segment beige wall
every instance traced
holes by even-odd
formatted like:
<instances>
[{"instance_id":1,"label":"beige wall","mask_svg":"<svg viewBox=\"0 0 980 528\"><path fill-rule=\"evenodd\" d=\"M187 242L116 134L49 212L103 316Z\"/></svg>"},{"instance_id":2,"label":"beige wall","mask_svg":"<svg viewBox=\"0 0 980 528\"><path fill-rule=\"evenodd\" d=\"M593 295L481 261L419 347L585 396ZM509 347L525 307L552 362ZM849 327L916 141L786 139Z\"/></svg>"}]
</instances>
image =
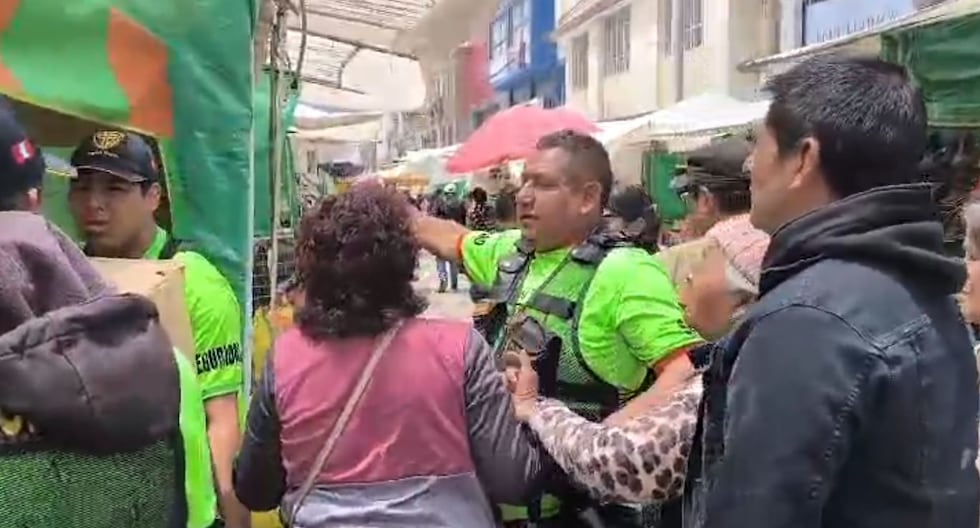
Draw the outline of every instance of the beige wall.
<instances>
[{"instance_id":1,"label":"beige wall","mask_svg":"<svg viewBox=\"0 0 980 528\"><path fill-rule=\"evenodd\" d=\"M566 61L566 99L569 104L597 120L606 120L643 113L655 109L656 93L657 40L656 27L656 0L634 0L623 5L630 5L631 15L630 66L629 71L606 77L602 76L603 17L598 17L559 39ZM585 89L572 89L569 64L572 39L586 32L589 34L589 86Z\"/></svg>"},{"instance_id":2,"label":"beige wall","mask_svg":"<svg viewBox=\"0 0 980 528\"><path fill-rule=\"evenodd\" d=\"M664 56L660 51L658 0L632 0L630 71L602 79L602 17L597 17L559 39L566 61L570 61L571 42L574 36L589 32L589 85L587 89L573 89L571 83L571 69L566 67L567 103L598 120L608 120L637 114L668 106L676 101L674 56ZM759 85L759 75L754 73L748 74L737 72L736 65L744 60L778 52L778 0L704 0L704 41L700 47L685 52L684 83L684 96L688 97L708 92L726 93L741 98L750 97ZM559 0L566 10L575 0Z\"/></svg>"},{"instance_id":3,"label":"beige wall","mask_svg":"<svg viewBox=\"0 0 980 528\"><path fill-rule=\"evenodd\" d=\"M737 70L737 65L746 60L778 52L778 0L704 0L704 41L700 47L685 52L684 83L684 98L708 92L723 93L740 98L752 98L759 85L759 75L755 73L742 73ZM661 88L659 106L666 106L676 102L674 61L672 57L660 61L657 78Z\"/></svg>"}]
</instances>

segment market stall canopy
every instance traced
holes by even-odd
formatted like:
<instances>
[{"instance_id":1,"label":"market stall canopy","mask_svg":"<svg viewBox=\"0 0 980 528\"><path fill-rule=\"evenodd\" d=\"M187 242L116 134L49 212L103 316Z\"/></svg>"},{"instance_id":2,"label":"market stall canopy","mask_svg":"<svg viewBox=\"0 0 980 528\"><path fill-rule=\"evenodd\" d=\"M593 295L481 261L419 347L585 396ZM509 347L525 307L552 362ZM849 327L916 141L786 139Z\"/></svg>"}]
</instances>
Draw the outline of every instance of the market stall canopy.
<instances>
[{"instance_id":1,"label":"market stall canopy","mask_svg":"<svg viewBox=\"0 0 980 528\"><path fill-rule=\"evenodd\" d=\"M426 183L439 184L450 181L454 178L446 169L447 160L459 149L460 145L456 144L447 147L410 151L401 159L395 169L397 175L404 175L408 174L425 176Z\"/></svg>"},{"instance_id":2,"label":"market stall canopy","mask_svg":"<svg viewBox=\"0 0 980 528\"><path fill-rule=\"evenodd\" d=\"M332 127L354 125L379 120L384 116L382 112L373 111L351 112L328 112L306 104L300 103L296 108L294 115L294 126L296 130L313 130Z\"/></svg>"},{"instance_id":3,"label":"market stall canopy","mask_svg":"<svg viewBox=\"0 0 980 528\"><path fill-rule=\"evenodd\" d=\"M644 143L652 141L666 141L684 138L704 138L732 132L744 129L764 118L769 106L769 101L742 101L723 94L706 93L686 99L676 104L657 111L630 118L597 123L600 129L594 136L610 149L627 144Z\"/></svg>"},{"instance_id":4,"label":"market stall canopy","mask_svg":"<svg viewBox=\"0 0 980 528\"><path fill-rule=\"evenodd\" d=\"M371 121L347 126L340 126L330 127L313 130L298 130L291 135L295 138L301 140L313 142L338 143L359 143L374 142L378 140L381 130L381 125L380 121Z\"/></svg>"},{"instance_id":5,"label":"market stall canopy","mask_svg":"<svg viewBox=\"0 0 980 528\"><path fill-rule=\"evenodd\" d=\"M925 99L930 126L944 128L975 129L980 126L980 13L947 22L887 33L881 36L882 57L907 68Z\"/></svg>"},{"instance_id":6,"label":"market stall canopy","mask_svg":"<svg viewBox=\"0 0 980 528\"><path fill-rule=\"evenodd\" d=\"M692 97L657 112L653 118L647 139L661 141L679 137L708 136L734 132L749 127L765 117L770 104L768 100L751 102L741 101L726 95L709 93Z\"/></svg>"},{"instance_id":7,"label":"market stall canopy","mask_svg":"<svg viewBox=\"0 0 980 528\"><path fill-rule=\"evenodd\" d=\"M410 111L422 106L425 96L425 86L418 62L413 55L395 45L400 32L410 31L434 4L436 0L266 0L261 13L261 24L256 54L263 65L268 64L268 51L260 43L267 43L275 14L275 2L288 2L286 52L293 67L299 66L302 85L300 100L358 110Z\"/></svg>"},{"instance_id":8,"label":"market stall canopy","mask_svg":"<svg viewBox=\"0 0 980 528\"><path fill-rule=\"evenodd\" d=\"M754 59L739 64L738 68L743 71L753 71L764 68L792 64L811 56L838 52L847 47L856 47L856 51L868 50L877 53L881 47L877 36L887 33L906 30L930 25L973 14L980 13L980 0L945 0L946 1L917 11L883 25L850 34L842 37L797 48L766 57Z\"/></svg>"},{"instance_id":9,"label":"market stall canopy","mask_svg":"<svg viewBox=\"0 0 980 528\"><path fill-rule=\"evenodd\" d=\"M620 119L597 122L600 131L593 135L608 148L616 146L624 142L628 142L629 138L650 127L656 118L657 112L653 111L637 116Z\"/></svg>"}]
</instances>

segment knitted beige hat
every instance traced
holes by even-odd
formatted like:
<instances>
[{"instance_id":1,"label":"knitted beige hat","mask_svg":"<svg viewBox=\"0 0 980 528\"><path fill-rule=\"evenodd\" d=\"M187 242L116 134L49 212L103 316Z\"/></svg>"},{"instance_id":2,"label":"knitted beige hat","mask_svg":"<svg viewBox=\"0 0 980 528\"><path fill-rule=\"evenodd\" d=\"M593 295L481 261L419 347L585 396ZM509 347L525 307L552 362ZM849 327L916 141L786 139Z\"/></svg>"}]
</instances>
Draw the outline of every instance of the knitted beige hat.
<instances>
[{"instance_id":1,"label":"knitted beige hat","mask_svg":"<svg viewBox=\"0 0 980 528\"><path fill-rule=\"evenodd\" d=\"M714 239L723 252L731 267L757 292L761 271L762 261L768 248L770 237L765 233L752 226L747 213L721 221L716 224L706 233L705 237Z\"/></svg>"}]
</instances>

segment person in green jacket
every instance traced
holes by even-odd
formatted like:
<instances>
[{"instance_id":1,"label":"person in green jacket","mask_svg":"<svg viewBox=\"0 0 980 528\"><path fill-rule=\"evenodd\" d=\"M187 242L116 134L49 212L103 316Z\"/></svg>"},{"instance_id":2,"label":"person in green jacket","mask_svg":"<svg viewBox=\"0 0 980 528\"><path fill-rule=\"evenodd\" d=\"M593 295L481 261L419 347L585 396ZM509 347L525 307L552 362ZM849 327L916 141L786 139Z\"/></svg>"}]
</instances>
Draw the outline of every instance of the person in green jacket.
<instances>
[{"instance_id":1,"label":"person in green jacket","mask_svg":"<svg viewBox=\"0 0 980 528\"><path fill-rule=\"evenodd\" d=\"M232 528L243 528L249 525L248 513L235 498L232 486L232 467L241 439L240 404L243 388L242 326L243 312L229 283L216 267L199 253L186 250L155 222L155 214L161 202L163 181L156 154L148 142L137 134L118 130L100 130L85 139L74 152L70 161L77 173L70 183L69 206L84 241L86 255L100 257L146 259L174 259L185 265L185 293L196 350L188 351L195 359L196 373L206 414L206 422L215 483L222 522ZM203 504L214 490L188 489L190 495L201 494L200 500Z\"/></svg>"},{"instance_id":2,"label":"person in green jacket","mask_svg":"<svg viewBox=\"0 0 980 528\"><path fill-rule=\"evenodd\" d=\"M548 349L541 362L542 378L551 377L555 396L588 420L622 423L668 393L694 371L687 352L703 341L687 324L674 285L663 266L647 251L605 229L602 215L609 201L614 179L605 148L591 136L566 131L543 137L527 159L516 201L520 229L492 233L469 230L455 223L418 213L414 220L415 235L421 245L438 256L461 263L473 283L493 288L506 306L509 330L535 320L545 331L560 338L560 350ZM503 508L504 521L517 527L529 520L538 526L584 527L582 517L596 509L610 526L636 526L622 517L634 517L639 508L612 509L603 505L559 503L548 494L525 509ZM496 337L496 353L503 352L520 332L507 332Z\"/></svg>"}]
</instances>

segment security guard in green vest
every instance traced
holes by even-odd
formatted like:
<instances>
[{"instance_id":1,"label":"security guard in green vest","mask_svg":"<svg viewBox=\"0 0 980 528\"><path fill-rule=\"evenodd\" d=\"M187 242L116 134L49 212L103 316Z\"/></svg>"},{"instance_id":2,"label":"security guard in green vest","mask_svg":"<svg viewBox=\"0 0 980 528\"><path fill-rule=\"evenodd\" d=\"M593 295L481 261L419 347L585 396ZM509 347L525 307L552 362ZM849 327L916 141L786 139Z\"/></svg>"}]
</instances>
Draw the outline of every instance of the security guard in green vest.
<instances>
[{"instance_id":1,"label":"security guard in green vest","mask_svg":"<svg viewBox=\"0 0 980 528\"><path fill-rule=\"evenodd\" d=\"M663 267L650 253L631 244L629 240L603 229L602 214L614 182L608 155L603 146L592 137L565 130L542 138L526 163L517 200L520 229L495 233L475 232L453 223L417 214L413 227L420 244L440 257L460 261L473 282L494 288L494 295L505 302L508 313L506 329L497 343L498 352L508 345L540 346L536 365L545 395L557 397L589 419L620 423L638 413L693 371L686 352L703 341L686 323L674 286ZM530 500L526 508L503 507L502 514L507 525L562 526L636 526L636 506L602 507L563 491Z\"/></svg>"},{"instance_id":2,"label":"security guard in green vest","mask_svg":"<svg viewBox=\"0 0 980 528\"><path fill-rule=\"evenodd\" d=\"M162 175L152 148L144 138L131 132L107 129L98 131L83 140L70 159L77 173L70 183L69 207L85 243L84 250L89 256L156 260L173 259L184 264L185 294L194 339L196 368L207 418L207 428L222 523L230 528L246 528L249 524L249 513L239 504L232 487L232 465L241 441L240 411L239 405L243 388L242 326L244 314L231 287L219 270L200 253L183 248L164 230L156 224L155 214L162 200ZM187 490L192 501L214 504L214 491L196 486Z\"/></svg>"}]
</instances>

